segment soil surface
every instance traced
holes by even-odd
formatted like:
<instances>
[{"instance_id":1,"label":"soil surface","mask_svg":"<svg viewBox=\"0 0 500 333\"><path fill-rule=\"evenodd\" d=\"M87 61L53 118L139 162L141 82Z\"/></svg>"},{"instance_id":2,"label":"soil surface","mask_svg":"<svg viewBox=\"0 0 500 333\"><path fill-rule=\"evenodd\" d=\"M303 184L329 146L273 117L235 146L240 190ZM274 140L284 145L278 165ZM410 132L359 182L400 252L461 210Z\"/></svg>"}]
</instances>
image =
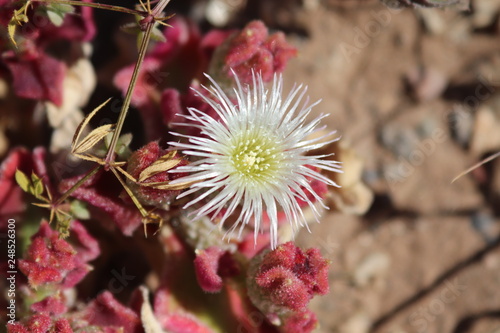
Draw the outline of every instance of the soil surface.
<instances>
[{"instance_id":1,"label":"soil surface","mask_svg":"<svg viewBox=\"0 0 500 333\"><path fill-rule=\"evenodd\" d=\"M472 3L472 10L464 12L448 9L411 9L391 10L376 1L308 1L286 21L296 29L289 37L299 49L299 57L290 63L285 75L289 83L298 82L307 83L312 100L323 99L314 112L331 114L326 120L329 126L337 129L349 151L364 162L360 178L375 196L367 212L358 216L342 212L330 212L320 223L311 225L311 234L303 230L298 241L303 246L319 246L326 257L331 259L330 294L312 300L312 308L318 315L321 325L319 332L441 333L445 332L500 333L500 158L485 164L452 183L453 178L482 159L500 150L500 1L477 0ZM351 206L362 205L363 196L353 198ZM347 170L353 161L346 160L343 167Z\"/></svg>"}]
</instances>

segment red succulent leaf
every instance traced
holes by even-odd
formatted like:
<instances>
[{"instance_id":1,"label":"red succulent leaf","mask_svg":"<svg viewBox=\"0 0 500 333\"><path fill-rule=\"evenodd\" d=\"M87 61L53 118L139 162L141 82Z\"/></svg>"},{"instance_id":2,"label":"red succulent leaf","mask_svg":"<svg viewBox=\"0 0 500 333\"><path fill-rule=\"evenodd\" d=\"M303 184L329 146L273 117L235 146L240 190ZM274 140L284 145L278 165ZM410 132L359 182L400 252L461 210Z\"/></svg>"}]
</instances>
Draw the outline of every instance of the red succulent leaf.
<instances>
[{"instance_id":1,"label":"red succulent leaf","mask_svg":"<svg viewBox=\"0 0 500 333\"><path fill-rule=\"evenodd\" d=\"M61 300L59 296L49 296L42 300L31 305L30 309L34 312L40 313L44 312L53 315L59 315L66 312L67 310L65 303Z\"/></svg>"},{"instance_id":2,"label":"red succulent leaf","mask_svg":"<svg viewBox=\"0 0 500 333\"><path fill-rule=\"evenodd\" d=\"M202 98L198 94L202 94L206 97L210 98L210 94L205 89L201 89L200 84L194 81L187 93L181 94L175 89L167 89L163 91L161 99L161 108L164 122L169 128L173 129L180 130L184 133L191 135L202 135L199 126L184 126L188 124L196 124L183 116L188 114L188 108L193 108L200 111L218 121L219 116L215 110Z\"/></svg>"},{"instance_id":3,"label":"red succulent leaf","mask_svg":"<svg viewBox=\"0 0 500 333\"><path fill-rule=\"evenodd\" d=\"M85 228L81 222L77 221L73 221L71 224L71 239L73 246L77 253L77 257L84 262L88 262L93 260L99 256L100 252L99 244L96 239L91 236Z\"/></svg>"},{"instance_id":4,"label":"red succulent leaf","mask_svg":"<svg viewBox=\"0 0 500 333\"><path fill-rule=\"evenodd\" d=\"M142 332L142 328L140 318L135 312L118 302L109 291L106 291L96 297L96 299L92 301L84 311L84 318L90 324L103 327L107 327L117 329L122 329L117 331L125 333L137 333Z\"/></svg>"},{"instance_id":5,"label":"red succulent leaf","mask_svg":"<svg viewBox=\"0 0 500 333\"><path fill-rule=\"evenodd\" d=\"M316 329L318 325L317 318L315 314L311 310L306 310L306 311L295 313L285 319L283 326L279 330L284 333L288 332L301 333L309 333Z\"/></svg>"},{"instance_id":6,"label":"red succulent leaf","mask_svg":"<svg viewBox=\"0 0 500 333\"><path fill-rule=\"evenodd\" d=\"M214 331L208 328L198 320L195 316L185 313L176 313L164 317L160 324L167 332L176 333L214 333Z\"/></svg>"},{"instance_id":7,"label":"red succulent leaf","mask_svg":"<svg viewBox=\"0 0 500 333\"><path fill-rule=\"evenodd\" d=\"M235 33L235 30L220 30L214 29L206 33L203 37L200 44L201 50L204 55L205 59L211 59L216 49L226 40L233 34Z\"/></svg>"},{"instance_id":8,"label":"red succulent leaf","mask_svg":"<svg viewBox=\"0 0 500 333\"><path fill-rule=\"evenodd\" d=\"M271 35L265 42L263 46L273 55L273 64L275 72L283 72L285 68L288 61L297 55L297 49L286 42L285 36L282 32L278 32Z\"/></svg>"},{"instance_id":9,"label":"red succulent leaf","mask_svg":"<svg viewBox=\"0 0 500 333\"><path fill-rule=\"evenodd\" d=\"M29 284L34 288L44 284L55 283L61 282L63 278L61 272L54 268L42 266L30 261L23 260L19 260L18 264L20 269L28 278Z\"/></svg>"},{"instance_id":10,"label":"red succulent leaf","mask_svg":"<svg viewBox=\"0 0 500 333\"><path fill-rule=\"evenodd\" d=\"M5 216L11 218L18 214L22 213L25 209L26 205L23 199L23 191L18 185L15 179L16 170L19 170L29 176L33 173L37 174L42 180L50 189L50 185L45 164L45 149L42 147L36 147L31 154L26 148L14 148L4 160L0 166L0 216ZM0 224L0 229L6 228L7 219L1 219Z\"/></svg>"},{"instance_id":11,"label":"red succulent leaf","mask_svg":"<svg viewBox=\"0 0 500 333\"><path fill-rule=\"evenodd\" d=\"M65 15L63 23L59 26L56 26L52 24L47 24L40 30L40 42L45 43L61 39L71 41L78 41L82 42L89 41L95 36L96 30L92 14L93 10L91 7L81 6L74 6L75 13ZM81 1L91 3L93 0L83 0Z\"/></svg>"},{"instance_id":12,"label":"red succulent leaf","mask_svg":"<svg viewBox=\"0 0 500 333\"><path fill-rule=\"evenodd\" d=\"M62 104L62 85L66 69L64 63L46 54L43 50L39 49L34 45L30 49L17 56L13 51L4 52L3 59L10 72L13 79L13 89L17 96L30 99L43 100L48 100L59 106Z\"/></svg>"},{"instance_id":13,"label":"red succulent leaf","mask_svg":"<svg viewBox=\"0 0 500 333\"><path fill-rule=\"evenodd\" d=\"M223 250L216 246L212 246L204 250L198 251L194 263L196 276L199 284L204 291L213 293L221 291L223 284L223 277L227 277L236 275L240 272L236 263L229 252Z\"/></svg>"},{"instance_id":14,"label":"red succulent leaf","mask_svg":"<svg viewBox=\"0 0 500 333\"><path fill-rule=\"evenodd\" d=\"M54 332L59 333L74 333L68 320L64 318L61 318L56 321L54 325Z\"/></svg>"},{"instance_id":15,"label":"red succulent leaf","mask_svg":"<svg viewBox=\"0 0 500 333\"><path fill-rule=\"evenodd\" d=\"M259 291L275 305L282 306L295 311L302 311L310 300L315 295L324 295L329 291L328 278L328 271L329 261L323 258L318 249L309 249L305 252L296 246L291 241L280 246L264 255L255 274L255 282L260 289Z\"/></svg>"},{"instance_id":16,"label":"red succulent leaf","mask_svg":"<svg viewBox=\"0 0 500 333\"><path fill-rule=\"evenodd\" d=\"M36 314L29 318L27 323L26 325L30 333L45 333L49 330L52 325L52 320L48 314L47 314L41 313L43 314Z\"/></svg>"},{"instance_id":17,"label":"red succulent leaf","mask_svg":"<svg viewBox=\"0 0 500 333\"><path fill-rule=\"evenodd\" d=\"M19 268L28 278L29 283L33 288L47 284L62 283L60 287L67 288L74 287L88 272L90 268L67 241L59 238L59 233L51 229L47 222L43 221L38 232L32 236L32 240L27 252L24 260L19 260Z\"/></svg>"},{"instance_id":18,"label":"red succulent leaf","mask_svg":"<svg viewBox=\"0 0 500 333\"><path fill-rule=\"evenodd\" d=\"M256 278L256 282L262 289L264 293L269 295L274 304L286 307L293 310L298 311L306 307L311 297L307 287L298 277L294 275L292 271L284 269L281 267L274 267L260 274Z\"/></svg>"},{"instance_id":19,"label":"red succulent leaf","mask_svg":"<svg viewBox=\"0 0 500 333\"><path fill-rule=\"evenodd\" d=\"M122 187L112 179L102 176L105 175L101 172L90 178L81 186L72 193L73 197L86 202L106 213L122 232L125 235L130 236L142 222L142 216L134 205L128 204L119 199L118 197ZM83 177L83 175L63 180L60 184L59 190L64 193Z\"/></svg>"},{"instance_id":20,"label":"red succulent leaf","mask_svg":"<svg viewBox=\"0 0 500 333\"><path fill-rule=\"evenodd\" d=\"M289 59L297 54L297 49L287 43L283 34L278 32L268 37L268 30L262 21L252 21L245 26L242 30L231 38L227 45L222 45L223 48L227 47L223 61L224 65L223 69L228 76L233 76L233 71L243 83L252 83L252 72L260 72L265 82L272 80L274 73L283 71Z\"/></svg>"},{"instance_id":21,"label":"red succulent leaf","mask_svg":"<svg viewBox=\"0 0 500 333\"><path fill-rule=\"evenodd\" d=\"M258 233L256 239L254 233L247 233L242 240L238 243L238 251L244 255L249 259L253 258L255 255L265 248L269 247L270 243L270 234L268 231L263 233Z\"/></svg>"},{"instance_id":22,"label":"red succulent leaf","mask_svg":"<svg viewBox=\"0 0 500 333\"><path fill-rule=\"evenodd\" d=\"M235 67L251 59L265 41L268 36L268 29L262 21L251 21L231 40L228 53L225 58L226 65L230 67Z\"/></svg>"},{"instance_id":23,"label":"red succulent leaf","mask_svg":"<svg viewBox=\"0 0 500 333\"><path fill-rule=\"evenodd\" d=\"M7 326L7 333L30 333L26 327L20 323L16 323L8 323Z\"/></svg>"},{"instance_id":24,"label":"red succulent leaf","mask_svg":"<svg viewBox=\"0 0 500 333\"><path fill-rule=\"evenodd\" d=\"M155 81L151 79L155 77L155 73L159 71L161 63L158 59L147 56L144 60L139 71L135 88L132 94L131 104L136 107L141 107L151 103L152 95L158 87ZM135 65L130 65L120 70L114 77L114 85L125 95L131 80Z\"/></svg>"}]
</instances>

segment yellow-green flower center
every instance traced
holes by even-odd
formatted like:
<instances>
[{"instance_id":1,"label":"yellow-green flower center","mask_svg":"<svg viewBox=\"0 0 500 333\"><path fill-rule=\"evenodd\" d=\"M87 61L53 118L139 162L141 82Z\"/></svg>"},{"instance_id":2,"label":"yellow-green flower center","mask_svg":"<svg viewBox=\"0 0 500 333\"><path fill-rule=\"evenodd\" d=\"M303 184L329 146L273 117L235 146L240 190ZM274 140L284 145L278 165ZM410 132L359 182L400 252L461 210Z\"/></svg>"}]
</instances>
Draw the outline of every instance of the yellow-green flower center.
<instances>
[{"instance_id":1,"label":"yellow-green flower center","mask_svg":"<svg viewBox=\"0 0 500 333\"><path fill-rule=\"evenodd\" d=\"M283 156L275 137L270 135L264 135L261 133L253 133L249 131L236 139L231 154L231 161L235 171L242 176L257 180L264 180L268 177L272 177L275 172L278 168Z\"/></svg>"}]
</instances>

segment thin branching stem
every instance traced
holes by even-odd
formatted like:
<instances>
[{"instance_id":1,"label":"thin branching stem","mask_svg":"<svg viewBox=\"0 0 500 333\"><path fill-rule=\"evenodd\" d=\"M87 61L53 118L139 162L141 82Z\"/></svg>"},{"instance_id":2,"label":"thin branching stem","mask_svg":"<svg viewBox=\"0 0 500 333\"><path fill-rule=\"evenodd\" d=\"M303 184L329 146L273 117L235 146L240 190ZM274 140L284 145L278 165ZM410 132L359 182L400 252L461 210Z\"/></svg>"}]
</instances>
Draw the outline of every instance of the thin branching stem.
<instances>
[{"instance_id":1,"label":"thin branching stem","mask_svg":"<svg viewBox=\"0 0 500 333\"><path fill-rule=\"evenodd\" d=\"M135 15L139 15L144 17L150 14L147 12L123 7L104 4L86 2L74 0L30 0L30 2L37 2L50 3L65 4L75 6L82 6L114 11L119 12Z\"/></svg>"},{"instance_id":2,"label":"thin branching stem","mask_svg":"<svg viewBox=\"0 0 500 333\"><path fill-rule=\"evenodd\" d=\"M112 137L106 157L105 162L105 169L108 170L113 162L115 157L115 150L126 116L128 112L132 96L134 90L136 85L139 72L145 56L150 39L152 30L156 21L152 20L154 21L148 23L142 39L139 51L138 59L135 65L130 84L129 84L116 126L115 130Z\"/></svg>"},{"instance_id":3,"label":"thin branching stem","mask_svg":"<svg viewBox=\"0 0 500 333\"><path fill-rule=\"evenodd\" d=\"M55 206L59 205L60 204L65 200L77 189L86 181L91 177L97 173L103 166L101 165L97 165L96 167L89 172L77 182L59 198L54 205Z\"/></svg>"}]
</instances>

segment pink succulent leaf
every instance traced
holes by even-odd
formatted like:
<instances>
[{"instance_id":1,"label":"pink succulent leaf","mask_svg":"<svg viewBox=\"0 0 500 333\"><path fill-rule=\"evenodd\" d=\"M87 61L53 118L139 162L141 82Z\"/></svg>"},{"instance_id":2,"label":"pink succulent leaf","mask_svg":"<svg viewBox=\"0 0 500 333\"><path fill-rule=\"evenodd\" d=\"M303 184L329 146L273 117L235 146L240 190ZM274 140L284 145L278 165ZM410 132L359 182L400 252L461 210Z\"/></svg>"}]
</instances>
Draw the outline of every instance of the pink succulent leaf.
<instances>
[{"instance_id":1,"label":"pink succulent leaf","mask_svg":"<svg viewBox=\"0 0 500 333\"><path fill-rule=\"evenodd\" d=\"M168 22L173 27L164 29L165 42L157 43L152 51L148 53L144 61L140 70L136 87L132 96L132 104L139 108L157 106L161 92L167 86L174 87L185 90L194 78L200 78L202 72L209 60L204 57L200 47L201 37L197 26L191 22L177 15ZM134 65L130 65L120 70L114 77L114 85L125 94L131 78L134 67ZM141 115L145 111L141 109Z\"/></svg>"},{"instance_id":2,"label":"pink succulent leaf","mask_svg":"<svg viewBox=\"0 0 500 333\"><path fill-rule=\"evenodd\" d=\"M264 233L259 233L255 240L255 233L247 233L245 237L239 242L238 247L238 251L243 254L246 258L250 259L267 247L269 247L270 241L270 235L269 231Z\"/></svg>"},{"instance_id":3,"label":"pink succulent leaf","mask_svg":"<svg viewBox=\"0 0 500 333\"><path fill-rule=\"evenodd\" d=\"M51 229L46 221L42 221L39 231L31 237L32 241L23 260L19 260L19 268L27 277L31 287L36 288L39 286L47 284L61 283L61 287L65 288L69 288L74 286L86 276L90 268L81 257L78 256L74 248L65 240L59 238L59 233Z\"/></svg>"},{"instance_id":4,"label":"pink succulent leaf","mask_svg":"<svg viewBox=\"0 0 500 333\"><path fill-rule=\"evenodd\" d=\"M164 123L170 128L181 131L184 133L191 135L199 135L201 131L195 122L185 118L184 115L188 115L188 108L194 108L217 120L219 117L216 111L202 98L198 94L200 93L205 94L206 97L210 97L206 90L200 89L200 85L198 83L194 82L186 93L181 95L176 89L167 89L163 91L161 101L161 108Z\"/></svg>"},{"instance_id":5,"label":"pink succulent leaf","mask_svg":"<svg viewBox=\"0 0 500 333\"><path fill-rule=\"evenodd\" d=\"M286 42L284 34L278 32L268 37L268 30L262 21L252 21L245 26L240 32L231 38L223 61L224 65L223 69L230 78L236 74L241 81L245 83L251 83L252 79L252 71L260 73L264 82L270 81L273 77L274 73L282 72L290 58L296 56L297 52L296 48Z\"/></svg>"},{"instance_id":6,"label":"pink succulent leaf","mask_svg":"<svg viewBox=\"0 0 500 333\"><path fill-rule=\"evenodd\" d=\"M186 114L184 107L182 103L181 96L180 92L176 89L172 88L166 88L162 93L160 105L162 113L163 118L163 122L170 128L173 126L172 122L184 122L184 118L183 118L178 115Z\"/></svg>"},{"instance_id":7,"label":"pink succulent leaf","mask_svg":"<svg viewBox=\"0 0 500 333\"><path fill-rule=\"evenodd\" d=\"M26 206L22 190L16 182L15 177L16 170L19 170L29 176L33 173L37 174L41 178L45 185L50 188L50 184L45 163L45 149L42 147L36 147L31 154L26 148L13 148L0 166L0 216L7 216L11 218L21 213L25 210ZM1 219L0 224L0 229L6 228L7 219Z\"/></svg>"},{"instance_id":8,"label":"pink succulent leaf","mask_svg":"<svg viewBox=\"0 0 500 333\"><path fill-rule=\"evenodd\" d=\"M254 71L257 70L261 75L264 82L270 81L273 77L274 71L273 62L273 58L272 53L265 49L259 49L254 52L251 58L244 62L237 65L232 66L231 68L234 72L238 74L239 79L243 82L247 83L251 82Z\"/></svg>"},{"instance_id":9,"label":"pink succulent leaf","mask_svg":"<svg viewBox=\"0 0 500 333\"><path fill-rule=\"evenodd\" d=\"M137 313L126 307L117 301L109 291L106 291L96 297L84 311L84 318L89 324L103 327L107 327L115 329L119 329L115 332L132 333L138 333L142 332L142 328L140 319Z\"/></svg>"},{"instance_id":10,"label":"pink succulent leaf","mask_svg":"<svg viewBox=\"0 0 500 333\"><path fill-rule=\"evenodd\" d=\"M201 41L201 35L198 26L193 22L180 16L175 16L167 22L173 27L164 28L164 34L166 41L162 43L157 43L150 56L162 62L161 73L157 74L157 85L164 87L170 86L185 91L193 79L201 79L203 70L207 66L209 59L205 58L200 45ZM168 76L162 73L168 73Z\"/></svg>"},{"instance_id":11,"label":"pink succulent leaf","mask_svg":"<svg viewBox=\"0 0 500 333\"><path fill-rule=\"evenodd\" d=\"M68 310L65 304L60 298L60 296L49 296L42 300L31 305L30 309L34 312L39 313L46 312L44 313L49 313L52 315L59 315L64 313Z\"/></svg>"},{"instance_id":12,"label":"pink succulent leaf","mask_svg":"<svg viewBox=\"0 0 500 333\"><path fill-rule=\"evenodd\" d=\"M194 24L181 16L176 16L171 19L168 22L171 27L165 28L163 32L165 38L165 42L157 43L155 47L150 54L154 58L160 60L164 63L168 63L172 61L185 46L192 40L196 40L196 45L199 41L200 37L198 29Z\"/></svg>"},{"instance_id":13,"label":"pink succulent leaf","mask_svg":"<svg viewBox=\"0 0 500 333\"><path fill-rule=\"evenodd\" d=\"M24 171L33 168L30 154L25 148L14 148L4 160L0 166L0 216L12 216L20 213L25 210L26 205L23 199L23 191L17 184L15 180L15 174L17 169ZM1 230L7 227L6 223L7 219L1 219L5 222L0 222Z\"/></svg>"},{"instance_id":14,"label":"pink succulent leaf","mask_svg":"<svg viewBox=\"0 0 500 333\"><path fill-rule=\"evenodd\" d=\"M161 64L159 60L148 55L144 60L138 75L136 86L133 92L132 97L131 104L136 107L140 107L145 106L151 102L152 93L158 88L154 80L151 79L155 77L155 73L159 71ZM135 65L130 65L120 70L114 77L114 85L125 95L129 85Z\"/></svg>"},{"instance_id":15,"label":"pink succulent leaf","mask_svg":"<svg viewBox=\"0 0 500 333\"><path fill-rule=\"evenodd\" d=\"M99 244L96 239L91 236L85 228L81 222L77 221L73 221L71 224L70 233L72 241L73 247L77 252L77 257L84 262L88 262L93 260L97 258L100 252Z\"/></svg>"},{"instance_id":16,"label":"pink succulent leaf","mask_svg":"<svg viewBox=\"0 0 500 333\"><path fill-rule=\"evenodd\" d=\"M30 333L26 327L20 323L16 322L14 323L8 323L7 326L7 333Z\"/></svg>"},{"instance_id":17,"label":"pink succulent leaf","mask_svg":"<svg viewBox=\"0 0 500 333\"><path fill-rule=\"evenodd\" d=\"M74 6L75 13L65 15L62 25L58 26L51 24L47 24L40 30L40 42L43 44L57 40L63 40L84 42L92 40L96 32L96 28L93 19L93 8L82 6ZM90 3L94 1L91 0L83 0L81 1Z\"/></svg>"},{"instance_id":18,"label":"pink succulent leaf","mask_svg":"<svg viewBox=\"0 0 500 333\"><path fill-rule=\"evenodd\" d=\"M244 332L261 333L276 333L277 331L276 327L272 325L267 321L265 319L265 315L260 312L250 301L247 297L242 297L242 293L233 288L226 288L227 291L229 304L231 313L238 322L238 331Z\"/></svg>"},{"instance_id":19,"label":"pink succulent leaf","mask_svg":"<svg viewBox=\"0 0 500 333\"><path fill-rule=\"evenodd\" d=\"M166 316L161 322L162 327L169 333L214 333L214 331L210 329L203 324L194 316L189 314L183 313L177 313Z\"/></svg>"},{"instance_id":20,"label":"pink succulent leaf","mask_svg":"<svg viewBox=\"0 0 500 333\"><path fill-rule=\"evenodd\" d=\"M206 59L211 59L216 49L233 34L237 31L233 30L221 30L213 29L206 33L201 40L200 47L203 54Z\"/></svg>"},{"instance_id":21,"label":"pink succulent leaf","mask_svg":"<svg viewBox=\"0 0 500 333\"><path fill-rule=\"evenodd\" d=\"M54 325L54 332L59 333L74 333L73 329L72 329L70 324L68 320L64 318L61 318L56 321Z\"/></svg>"},{"instance_id":22,"label":"pink succulent leaf","mask_svg":"<svg viewBox=\"0 0 500 333\"><path fill-rule=\"evenodd\" d=\"M284 324L280 327L280 331L284 333L290 332L299 333L311 333L317 328L318 324L317 318L315 314L309 310L305 310L307 311L295 313L285 319Z\"/></svg>"},{"instance_id":23,"label":"pink succulent leaf","mask_svg":"<svg viewBox=\"0 0 500 333\"><path fill-rule=\"evenodd\" d=\"M265 42L263 46L269 51L273 54L273 61L274 71L279 73L284 71L285 67L289 60L297 55L297 49L289 44L286 40L285 36L282 32L278 32L271 35Z\"/></svg>"},{"instance_id":24,"label":"pink succulent leaf","mask_svg":"<svg viewBox=\"0 0 500 333\"><path fill-rule=\"evenodd\" d=\"M194 261L195 272L199 284L202 289L207 292L213 293L218 292L222 289L223 283L222 277L218 273L219 265L219 261L225 251L216 246L212 246L204 250L199 251Z\"/></svg>"},{"instance_id":25,"label":"pink succulent leaf","mask_svg":"<svg viewBox=\"0 0 500 333\"><path fill-rule=\"evenodd\" d=\"M76 267L66 274L62 286L64 288L71 288L77 285L92 269L92 267L88 265L86 265L82 263L82 264ZM81 261L77 258L75 258L75 261Z\"/></svg>"},{"instance_id":26,"label":"pink succulent leaf","mask_svg":"<svg viewBox=\"0 0 500 333\"><path fill-rule=\"evenodd\" d=\"M307 287L298 277L294 275L292 271L278 267L274 267L258 275L256 278L257 285L261 287L264 293L268 295L273 303L277 305L286 307L295 311L299 311L306 307L311 297Z\"/></svg>"},{"instance_id":27,"label":"pink succulent leaf","mask_svg":"<svg viewBox=\"0 0 500 333\"><path fill-rule=\"evenodd\" d=\"M64 63L46 54L43 50L39 50L34 47L32 50L21 55L17 55L12 51L5 52L3 59L11 74L13 81L13 90L17 96L30 99L51 101L59 107L62 102L62 85L66 70L66 67Z\"/></svg>"},{"instance_id":28,"label":"pink succulent leaf","mask_svg":"<svg viewBox=\"0 0 500 333\"><path fill-rule=\"evenodd\" d=\"M52 320L48 314L43 313L41 314L36 314L29 318L26 325L30 333L45 333L51 328L52 324Z\"/></svg>"},{"instance_id":29,"label":"pink succulent leaf","mask_svg":"<svg viewBox=\"0 0 500 333\"><path fill-rule=\"evenodd\" d=\"M28 278L29 284L34 288L44 284L55 283L61 282L63 278L62 274L56 269L42 266L32 262L24 260L19 260L18 263L20 269Z\"/></svg>"},{"instance_id":30,"label":"pink succulent leaf","mask_svg":"<svg viewBox=\"0 0 500 333\"><path fill-rule=\"evenodd\" d=\"M118 227L124 235L130 236L136 230L138 226L142 224L142 217L134 205L127 204L118 198L121 188L119 184L111 183L110 179L102 177L103 173L98 173L87 181L80 187L72 193L73 197L86 202L106 213ZM82 176L79 176L63 180L60 184L59 188L60 192L64 192L71 188Z\"/></svg>"},{"instance_id":31,"label":"pink succulent leaf","mask_svg":"<svg viewBox=\"0 0 500 333\"><path fill-rule=\"evenodd\" d=\"M310 249L305 252L293 244L293 241L280 245L274 250L255 258L252 265L255 265L261 259L257 270L251 269L250 281L254 281L257 286L258 290L252 294L252 300L259 308L259 304L266 311L271 308L266 303L268 298L278 308L283 307L298 312L304 311L308 303L314 295L323 295L329 292L328 277L328 271L329 261L323 258L318 249ZM253 290L250 283L249 288Z\"/></svg>"},{"instance_id":32,"label":"pink succulent leaf","mask_svg":"<svg viewBox=\"0 0 500 333\"><path fill-rule=\"evenodd\" d=\"M251 59L254 55L261 47L268 35L268 30L262 21L252 21L245 26L231 41L228 52L225 58L225 62L228 67L233 68Z\"/></svg>"}]
</instances>

